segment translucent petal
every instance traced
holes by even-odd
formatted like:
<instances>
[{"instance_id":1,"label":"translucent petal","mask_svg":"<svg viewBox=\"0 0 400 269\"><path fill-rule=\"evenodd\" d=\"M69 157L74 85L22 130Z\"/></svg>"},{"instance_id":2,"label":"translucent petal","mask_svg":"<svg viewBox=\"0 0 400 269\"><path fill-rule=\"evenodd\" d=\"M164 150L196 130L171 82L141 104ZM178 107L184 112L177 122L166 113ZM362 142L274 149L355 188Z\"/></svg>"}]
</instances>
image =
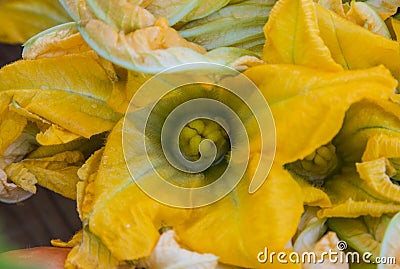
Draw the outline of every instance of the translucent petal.
<instances>
[{"instance_id":1,"label":"translucent petal","mask_svg":"<svg viewBox=\"0 0 400 269\"><path fill-rule=\"evenodd\" d=\"M322 237L317 243L313 252L316 253L317 257L323 257L324 253L326 253L335 249L339 240L335 232L330 231ZM303 265L303 269L348 269L350 265L346 263L336 262L334 260L324 259L325 260L321 263L307 263ZM339 256L340 255L344 252L340 252Z\"/></svg>"},{"instance_id":2,"label":"translucent petal","mask_svg":"<svg viewBox=\"0 0 400 269\"><path fill-rule=\"evenodd\" d=\"M202 0L199 5L182 19L182 21L191 21L203 18L219 10L225 6L229 3L229 0L216 0L218 1L212 0Z\"/></svg>"},{"instance_id":3,"label":"translucent petal","mask_svg":"<svg viewBox=\"0 0 400 269\"><path fill-rule=\"evenodd\" d=\"M144 259L139 262L139 266L146 268L158 269L171 268L182 268L205 269L216 269L218 262L218 257L212 254L202 254L190 251L181 247L178 243L175 238L176 236L174 230L170 230L163 233L159 239L150 257Z\"/></svg>"},{"instance_id":4,"label":"translucent petal","mask_svg":"<svg viewBox=\"0 0 400 269\"><path fill-rule=\"evenodd\" d=\"M385 20L396 13L398 8L400 7L400 1L398 0L367 0L366 3L374 8L378 13L382 19L383 20Z\"/></svg>"},{"instance_id":5,"label":"translucent petal","mask_svg":"<svg viewBox=\"0 0 400 269\"><path fill-rule=\"evenodd\" d=\"M389 39L391 39L391 36L387 27L384 21L372 7L366 3L362 2L358 2L352 1L350 9L346 14L346 18L354 22L359 25L364 27L372 32L380 35Z\"/></svg>"},{"instance_id":6,"label":"translucent petal","mask_svg":"<svg viewBox=\"0 0 400 269\"><path fill-rule=\"evenodd\" d=\"M148 10L154 15L158 18L167 18L170 26L175 24L196 9L204 1L198 0L175 0L171 2L160 0L154 0L145 8Z\"/></svg>"},{"instance_id":7,"label":"translucent petal","mask_svg":"<svg viewBox=\"0 0 400 269\"><path fill-rule=\"evenodd\" d=\"M380 243L374 236L371 232L367 224L362 217L360 218L354 219L336 218L328 219L328 224L329 228L335 231L338 235L340 239L345 241L348 245L358 251L362 254L366 252L370 252L371 254L370 260L374 261L377 256L379 256L380 247Z\"/></svg>"},{"instance_id":8,"label":"translucent petal","mask_svg":"<svg viewBox=\"0 0 400 269\"><path fill-rule=\"evenodd\" d=\"M399 267L400 264L399 259L399 246L398 248L399 237L398 239L400 229L399 222L400 215L398 212L392 219L389 224L385 233L384 239L383 239L380 253L379 254L380 257L395 257L395 264L380 264L378 265L378 269L386 269Z\"/></svg>"},{"instance_id":9,"label":"translucent petal","mask_svg":"<svg viewBox=\"0 0 400 269\"><path fill-rule=\"evenodd\" d=\"M25 200L32 196L32 193L24 190L13 183L7 182L7 176L3 170L0 170L0 201L4 203L17 203Z\"/></svg>"},{"instance_id":10,"label":"translucent petal","mask_svg":"<svg viewBox=\"0 0 400 269\"><path fill-rule=\"evenodd\" d=\"M326 231L327 230L327 226L325 225L326 219L319 219L306 226L304 230L299 234L294 243L294 250L299 253L301 254L304 252L308 252L313 251L314 248L317 243L321 237Z\"/></svg>"},{"instance_id":11,"label":"translucent petal","mask_svg":"<svg viewBox=\"0 0 400 269\"><path fill-rule=\"evenodd\" d=\"M116 29L120 30L126 33L128 33L135 30L154 25L155 17L147 10L141 5L141 1L131 1L133 2L125 1L101 0L86 0L86 3L90 9L96 16L99 19L105 22Z\"/></svg>"},{"instance_id":12,"label":"translucent petal","mask_svg":"<svg viewBox=\"0 0 400 269\"><path fill-rule=\"evenodd\" d=\"M84 41L79 33L75 23L66 23L53 27L42 32L34 36L25 42L23 51L22 56L25 59L35 59L49 57L53 57L76 53L79 53L91 50L89 46Z\"/></svg>"},{"instance_id":13,"label":"translucent petal","mask_svg":"<svg viewBox=\"0 0 400 269\"><path fill-rule=\"evenodd\" d=\"M203 46L208 50L224 46L231 46L237 43L241 43L258 38L262 39L264 44L265 40L262 29L266 22L270 11L274 2L268 1L265 3L251 3L245 2L234 5L229 5L202 19L193 21L186 24L179 28L179 33L185 38Z\"/></svg>"}]
</instances>

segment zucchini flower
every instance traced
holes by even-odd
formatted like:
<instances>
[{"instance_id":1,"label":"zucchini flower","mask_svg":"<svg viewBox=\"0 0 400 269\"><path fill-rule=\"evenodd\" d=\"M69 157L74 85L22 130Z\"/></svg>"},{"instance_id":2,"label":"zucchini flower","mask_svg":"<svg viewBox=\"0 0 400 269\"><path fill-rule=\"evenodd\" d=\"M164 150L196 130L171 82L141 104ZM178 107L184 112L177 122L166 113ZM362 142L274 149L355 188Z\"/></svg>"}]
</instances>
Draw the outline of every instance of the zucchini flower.
<instances>
[{"instance_id":1,"label":"zucchini flower","mask_svg":"<svg viewBox=\"0 0 400 269\"><path fill-rule=\"evenodd\" d=\"M400 210L398 196L398 145L400 110L396 88L399 84L391 77L400 78L399 59L398 27L394 26L390 33L383 21L396 12L399 4L392 0L377 9L373 1L353 2L348 8L339 1L298 1L284 0L278 2L271 11L269 20L264 29L267 40L263 52L263 60L272 64L296 67L300 70L307 69L314 73L307 77L299 76L297 81L302 81L302 87L294 91L289 78L283 85L275 84L279 90L265 92L275 118L277 130L277 149L276 160L283 156L282 162L303 189L305 205L317 206L317 217L322 220L328 218L327 224L338 236L361 254L371 252L371 262L380 255L388 253L390 246L389 240L384 243L384 233L393 234L398 224L394 224L392 229L387 228L389 219ZM356 76L342 81L349 88L342 94L339 88L342 75L357 72L367 73L377 66L386 68L386 78L376 80L371 77L364 79L372 84L374 79L378 84L367 92L361 93L369 86L360 84L349 85L356 81ZM259 66L245 72L262 89L268 90L268 79L272 73L267 67ZM321 85L324 91L329 89L322 86L325 81L330 81L328 87L335 87L328 96L315 92L315 85ZM317 73L324 69L335 77L331 80L326 78L322 79ZM377 53L372 56L366 51L371 49ZM314 235L321 228L315 227ZM333 98L325 104L325 98ZM376 94L383 89L382 95Z\"/></svg>"}]
</instances>

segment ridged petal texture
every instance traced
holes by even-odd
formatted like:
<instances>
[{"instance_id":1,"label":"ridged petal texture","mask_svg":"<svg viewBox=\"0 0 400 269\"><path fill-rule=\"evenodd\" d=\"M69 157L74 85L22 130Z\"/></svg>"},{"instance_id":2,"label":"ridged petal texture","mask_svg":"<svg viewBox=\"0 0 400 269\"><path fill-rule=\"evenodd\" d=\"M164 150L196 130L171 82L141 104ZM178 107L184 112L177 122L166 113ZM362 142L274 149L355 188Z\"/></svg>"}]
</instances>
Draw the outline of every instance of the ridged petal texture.
<instances>
[{"instance_id":1,"label":"ridged petal texture","mask_svg":"<svg viewBox=\"0 0 400 269\"><path fill-rule=\"evenodd\" d=\"M21 0L12 0L8 1L0 1L0 22L1 26L0 31L0 43L10 43L14 44L23 43L31 37L40 32L48 28L70 21L70 18L58 1L48 0L35 0L31 1Z\"/></svg>"},{"instance_id":2,"label":"ridged petal texture","mask_svg":"<svg viewBox=\"0 0 400 269\"><path fill-rule=\"evenodd\" d=\"M21 60L0 69L0 94L2 115L0 120L1 130L1 166L2 192L5 190L16 195L5 195L4 201L15 202L29 196L20 189L31 193L36 193L36 183L72 199L77 199L76 185L79 179L77 173L87 157L103 143L104 132L109 131L122 116L107 105L113 86L109 66L92 51L87 51L80 54L71 52L61 56L48 58L48 55L32 60Z\"/></svg>"},{"instance_id":3,"label":"ridged petal texture","mask_svg":"<svg viewBox=\"0 0 400 269\"><path fill-rule=\"evenodd\" d=\"M85 187L79 189L84 190L83 200L79 203L78 207L91 233L95 234L118 260L133 260L150 255L159 238L159 229L163 227L172 227L180 239L181 244L196 252L205 253L213 253L224 263L256 268L265 268L253 258L264 246L266 241L272 249L282 249L296 229L298 219L302 211L301 194L300 189L287 172L278 166L273 168L267 181L255 195L248 194L249 177L245 176L237 189L217 203L197 209L177 209L163 205L145 195L132 180L125 164L122 149L122 121L116 125L109 137L97 172L89 172L94 162L99 162L97 152L80 171ZM84 255L77 246L69 260L74 260L75 255ZM138 156L132 156L127 162L135 162L144 157ZM136 166L145 173L146 167ZM91 183L92 176L96 176L95 180ZM82 263L77 268L84 268ZM285 199L285 203L277 202ZM254 203L261 207L253 207Z\"/></svg>"},{"instance_id":4,"label":"ridged petal texture","mask_svg":"<svg viewBox=\"0 0 400 269\"><path fill-rule=\"evenodd\" d=\"M387 99L393 94L397 83L391 76L387 69L381 66L366 70L329 72L293 65L262 65L250 69L245 72L246 76L253 80L263 93L271 108L275 120L277 136L277 151L275 161L282 163L286 163L301 159L311 153L317 148L331 141L341 128L345 114L350 105L365 98Z\"/></svg>"},{"instance_id":5,"label":"ridged petal texture","mask_svg":"<svg viewBox=\"0 0 400 269\"><path fill-rule=\"evenodd\" d=\"M400 211L399 187L396 182L400 177L400 98L394 93L400 74L399 22L392 18L388 20L389 29L384 22L399 5L396 1L376 1L354 2L346 7L337 1L287 0L273 1L182 0L158 1L62 0L61 4L75 22L70 22L65 12L58 12L59 5L35 0L31 4L44 10L40 20L30 9L18 9L22 1L0 2L0 19L6 27L0 31L0 37L9 42L22 42L41 29L63 23L38 34L25 43L23 59L5 67L0 72L0 199L7 202L21 201L36 190L35 183L77 200L77 208L84 227L68 244L55 241L55 245L73 247L65 268L130 268L139 258L143 264L160 263L156 256L160 247L172 242L173 249L167 250L171 258L176 258L173 254L197 257L200 269L202 261L215 268L217 256L222 263L249 268L301 268L300 264L260 264L256 255L266 247L271 251L292 251L291 244L303 251L312 249L326 229L325 218L329 227L358 251L378 251L388 216ZM128 170L127 162L145 178L152 167L143 163L145 156L136 153L135 148L142 138L142 134L132 126L125 129L133 137L131 150L122 147L123 116L134 93L155 73L175 65L190 62L214 62L240 69L250 68L245 73L259 88L269 104L275 120L277 140L275 162L266 181L256 193L248 194L248 187L260 156L251 153L249 166L237 187L224 198L210 205L194 209L180 209L167 206L148 197L136 184ZM327 169L321 187L311 183L308 177L296 174L289 164L304 160L316 163L326 163L331 153L335 158L334 169ZM314 208L314 215L320 218L302 231L297 230L304 204ZM261 147L259 133L250 131L251 149ZM180 182L179 173L165 164L161 170ZM14 25L16 14L24 19L24 23ZM327 240L331 246L338 238L330 236ZM254 130L256 124L253 120L246 128ZM21 35L21 27L25 27L27 35ZM256 56L262 54L263 64Z\"/></svg>"}]
</instances>

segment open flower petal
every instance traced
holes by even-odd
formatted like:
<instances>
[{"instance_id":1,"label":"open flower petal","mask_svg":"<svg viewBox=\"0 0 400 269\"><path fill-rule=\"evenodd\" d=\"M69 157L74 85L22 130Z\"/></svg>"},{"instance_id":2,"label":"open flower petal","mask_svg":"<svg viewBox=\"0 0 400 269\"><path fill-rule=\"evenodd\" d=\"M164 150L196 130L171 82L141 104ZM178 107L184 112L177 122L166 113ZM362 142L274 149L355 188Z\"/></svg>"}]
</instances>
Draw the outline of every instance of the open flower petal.
<instances>
[{"instance_id":1,"label":"open flower petal","mask_svg":"<svg viewBox=\"0 0 400 269\"><path fill-rule=\"evenodd\" d=\"M365 70L350 71L333 73L299 66L287 65L261 65L249 69L244 73L258 86L269 103L275 120L277 136L277 151L275 160L282 163L287 163L302 159L319 147L331 141L341 128L346 110L354 103L366 97L377 98L387 98L394 93L397 83L386 69L381 66Z\"/></svg>"},{"instance_id":2,"label":"open flower petal","mask_svg":"<svg viewBox=\"0 0 400 269\"><path fill-rule=\"evenodd\" d=\"M347 20L332 12L316 4L316 10L319 32L324 43L329 49L334 60L346 69L363 69L382 64L390 70L396 79L400 79L400 65L397 63L400 62L400 43L376 34ZM376 53L369 53L373 51Z\"/></svg>"},{"instance_id":3,"label":"open flower petal","mask_svg":"<svg viewBox=\"0 0 400 269\"><path fill-rule=\"evenodd\" d=\"M70 19L67 13L63 9L58 1L46 0L39 0L27 1L1 1L0 6L0 22L1 26L0 33L0 42L5 43L15 43L13 44L23 43L34 35L50 27L63 23L68 22Z\"/></svg>"},{"instance_id":4,"label":"open flower petal","mask_svg":"<svg viewBox=\"0 0 400 269\"><path fill-rule=\"evenodd\" d=\"M335 137L334 142L342 159L348 163L360 162L368 141L371 138L377 135L385 135L395 137L400 137L400 105L388 100L370 99L366 99L352 105L347 112L341 129L337 136Z\"/></svg>"},{"instance_id":5,"label":"open flower petal","mask_svg":"<svg viewBox=\"0 0 400 269\"><path fill-rule=\"evenodd\" d=\"M81 36L74 22L70 22L53 27L42 32L34 36L24 43L24 47L22 55L23 58L31 60L34 59L59 56L76 53L80 53L85 52L91 50L91 49L85 42Z\"/></svg>"},{"instance_id":6,"label":"open flower petal","mask_svg":"<svg viewBox=\"0 0 400 269\"><path fill-rule=\"evenodd\" d=\"M88 138L94 135L110 130L122 115L115 112L106 104L112 90L112 82L104 68L100 63L97 56L92 52L81 54L67 55L59 57L17 62L0 70L0 91L12 97L14 102L19 106L74 134Z\"/></svg>"},{"instance_id":7,"label":"open flower petal","mask_svg":"<svg viewBox=\"0 0 400 269\"><path fill-rule=\"evenodd\" d=\"M342 69L333 59L330 51L320 36L320 32L317 22L317 16L315 10L315 5L312 0L282 0L277 2L271 12L270 17L264 29L266 40L262 59L268 63L277 64L295 64L315 68L319 70L338 71Z\"/></svg>"}]
</instances>

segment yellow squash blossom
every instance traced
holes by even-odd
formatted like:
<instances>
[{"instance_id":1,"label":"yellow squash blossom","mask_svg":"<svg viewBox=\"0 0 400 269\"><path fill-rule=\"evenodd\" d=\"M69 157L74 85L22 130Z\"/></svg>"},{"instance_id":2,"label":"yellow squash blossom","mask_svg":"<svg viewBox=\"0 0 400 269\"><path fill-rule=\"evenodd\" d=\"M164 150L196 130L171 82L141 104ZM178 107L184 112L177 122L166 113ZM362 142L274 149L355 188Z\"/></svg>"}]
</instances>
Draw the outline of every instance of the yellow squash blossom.
<instances>
[{"instance_id":1,"label":"yellow squash blossom","mask_svg":"<svg viewBox=\"0 0 400 269\"><path fill-rule=\"evenodd\" d=\"M34 35L50 27L70 21L70 18L67 13L62 7L58 1L48 0L36 0L32 1L18 0L12 0L8 1L1 1L0 6L0 23L2 26L0 30L0 42L14 44L23 43Z\"/></svg>"}]
</instances>

